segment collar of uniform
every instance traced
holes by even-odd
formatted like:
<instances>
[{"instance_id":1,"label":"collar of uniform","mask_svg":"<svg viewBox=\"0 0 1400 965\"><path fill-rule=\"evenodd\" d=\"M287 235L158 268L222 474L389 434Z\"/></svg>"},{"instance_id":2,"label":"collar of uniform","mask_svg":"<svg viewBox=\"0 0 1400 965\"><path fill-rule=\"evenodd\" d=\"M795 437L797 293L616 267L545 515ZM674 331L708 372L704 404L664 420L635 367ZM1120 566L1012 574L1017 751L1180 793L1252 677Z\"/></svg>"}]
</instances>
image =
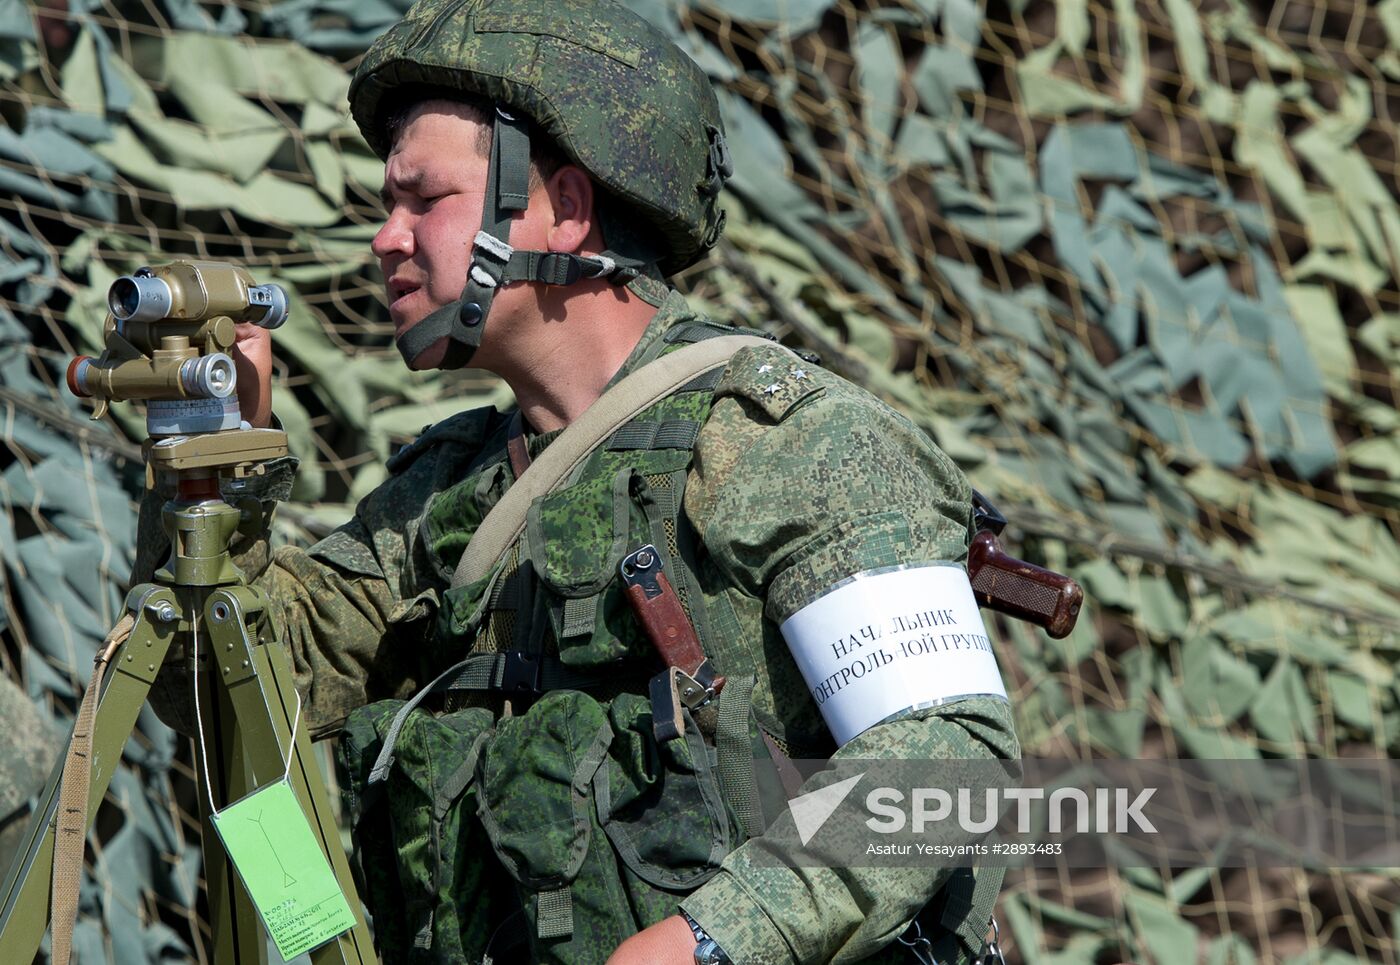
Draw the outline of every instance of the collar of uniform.
<instances>
[{"instance_id":1,"label":"collar of uniform","mask_svg":"<svg viewBox=\"0 0 1400 965\"><path fill-rule=\"evenodd\" d=\"M662 337L677 324L697 318L698 314L679 291L670 289L627 359L605 386L605 392L623 378L655 358L664 344Z\"/></svg>"},{"instance_id":2,"label":"collar of uniform","mask_svg":"<svg viewBox=\"0 0 1400 965\"><path fill-rule=\"evenodd\" d=\"M535 433L527 427L525 431L525 439L528 453L531 459L537 458L551 442L563 432L563 428L541 433Z\"/></svg>"}]
</instances>

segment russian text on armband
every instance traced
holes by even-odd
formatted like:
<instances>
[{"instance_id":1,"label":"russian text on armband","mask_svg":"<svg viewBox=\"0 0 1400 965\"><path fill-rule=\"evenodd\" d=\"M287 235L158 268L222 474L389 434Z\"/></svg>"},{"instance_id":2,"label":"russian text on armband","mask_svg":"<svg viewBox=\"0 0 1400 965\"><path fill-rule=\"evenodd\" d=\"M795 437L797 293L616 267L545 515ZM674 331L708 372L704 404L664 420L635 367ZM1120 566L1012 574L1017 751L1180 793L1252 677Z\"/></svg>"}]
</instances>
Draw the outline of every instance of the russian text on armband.
<instances>
[{"instance_id":1,"label":"russian text on armband","mask_svg":"<svg viewBox=\"0 0 1400 965\"><path fill-rule=\"evenodd\" d=\"M864 571L840 581L785 620L780 628L809 689L837 743L843 744L872 725L904 712L974 696L1006 697L1005 687L966 572L958 564L932 562Z\"/></svg>"}]
</instances>

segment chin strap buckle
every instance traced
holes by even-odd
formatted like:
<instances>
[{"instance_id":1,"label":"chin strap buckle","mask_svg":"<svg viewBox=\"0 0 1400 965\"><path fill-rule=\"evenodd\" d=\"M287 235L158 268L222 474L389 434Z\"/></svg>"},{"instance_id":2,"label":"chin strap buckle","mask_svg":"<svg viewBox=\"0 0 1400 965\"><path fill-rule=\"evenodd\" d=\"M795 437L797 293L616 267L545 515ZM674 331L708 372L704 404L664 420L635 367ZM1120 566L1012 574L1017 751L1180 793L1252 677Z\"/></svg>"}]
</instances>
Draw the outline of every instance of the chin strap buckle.
<instances>
[{"instance_id":1,"label":"chin strap buckle","mask_svg":"<svg viewBox=\"0 0 1400 965\"><path fill-rule=\"evenodd\" d=\"M484 288L495 289L503 278L515 252L512 246L485 230L480 230L474 238L470 271L471 279Z\"/></svg>"}]
</instances>

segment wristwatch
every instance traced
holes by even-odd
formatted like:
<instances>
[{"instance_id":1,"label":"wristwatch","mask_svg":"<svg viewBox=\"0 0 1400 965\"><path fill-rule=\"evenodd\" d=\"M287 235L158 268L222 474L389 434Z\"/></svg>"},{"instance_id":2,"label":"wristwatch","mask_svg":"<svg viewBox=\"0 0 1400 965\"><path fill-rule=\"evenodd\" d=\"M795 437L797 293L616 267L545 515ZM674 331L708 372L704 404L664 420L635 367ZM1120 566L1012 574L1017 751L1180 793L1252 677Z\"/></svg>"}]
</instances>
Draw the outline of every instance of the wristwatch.
<instances>
[{"instance_id":1,"label":"wristwatch","mask_svg":"<svg viewBox=\"0 0 1400 965\"><path fill-rule=\"evenodd\" d=\"M719 946L689 914L683 910L681 912L690 928L697 944L693 954L696 965L732 965L732 961Z\"/></svg>"}]
</instances>

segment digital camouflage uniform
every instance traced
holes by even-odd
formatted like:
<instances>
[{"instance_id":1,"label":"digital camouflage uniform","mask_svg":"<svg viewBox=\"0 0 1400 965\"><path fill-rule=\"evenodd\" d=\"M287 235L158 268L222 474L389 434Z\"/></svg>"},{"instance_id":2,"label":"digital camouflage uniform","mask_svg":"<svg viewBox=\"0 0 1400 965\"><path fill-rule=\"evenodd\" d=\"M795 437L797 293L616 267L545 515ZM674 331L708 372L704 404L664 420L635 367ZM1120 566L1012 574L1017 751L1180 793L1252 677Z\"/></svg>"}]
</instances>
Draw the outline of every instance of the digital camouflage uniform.
<instances>
[{"instance_id":1,"label":"digital camouflage uniform","mask_svg":"<svg viewBox=\"0 0 1400 965\"><path fill-rule=\"evenodd\" d=\"M491 808L510 859L521 859L549 807L529 798L534 772L511 765L511 757L584 756L604 719L609 723L613 827L600 828L595 808L585 808L585 869L597 878L574 888L574 939L538 939L524 961L601 962L625 936L675 912L677 897L737 963L858 961L890 942L936 891L947 869L790 869L759 866L739 820L712 800L722 789L694 734L666 749L678 801L662 801L635 771L657 755L644 688L658 661L615 589L620 556L645 542L678 546L682 558L670 559L707 654L731 682L751 676L753 708L761 726L800 758L830 755L830 738L776 626L804 602L851 573L896 564L965 558L971 499L965 476L916 427L862 390L783 351L760 348L739 351L712 389L693 392L689 405L709 409L692 448L599 452L573 485L545 500L527 528L528 553L535 576L502 594L514 597L470 640L453 634L453 616L463 609L463 591L446 591L458 556L476 524L513 481L505 446L506 416L475 409L439 423L392 463L393 477L361 502L353 519L309 551L245 545L238 560L254 571L294 661L306 722L315 736L335 733L355 709L381 698L406 696L469 649L538 648L605 679L587 696L571 690L514 705L504 726L472 748L503 708L500 694L468 695L451 718L464 735L455 745L424 719L401 738L399 757L454 747L490 767ZM1003 701L976 697L871 728L837 753L862 759L1016 757L1009 709ZM467 853L452 888L476 892L481 920L437 921L435 929L454 928L464 957L475 956L516 903L498 901L507 876L481 827L469 814L459 838ZM635 465L655 499L667 476L684 475L681 535L658 537L615 467ZM665 332L698 322L678 294L669 294L620 376L666 348ZM609 587L585 630L560 639L562 607L601 582ZM153 695L163 715L188 733L183 684L172 668ZM390 781L389 801L420 812L435 803L397 774ZM463 761L447 760L430 783L444 784ZM406 944L426 925L405 914ZM511 797L511 777L528 790L521 801ZM529 440L537 453L553 434ZM451 943L435 934L437 952Z\"/></svg>"},{"instance_id":2,"label":"digital camouflage uniform","mask_svg":"<svg viewBox=\"0 0 1400 965\"><path fill-rule=\"evenodd\" d=\"M601 963L628 936L685 908L737 963L904 960L893 940L943 886L948 869L768 867L764 829L784 803L753 792L753 761L767 755L763 731L792 757L825 758L836 750L777 626L824 590L857 572L900 564L965 560L972 512L968 481L918 428L858 388L776 347L758 346L657 402L599 446L573 477L531 506L523 535L491 574L463 587L450 586L463 547L514 479L507 449L510 416L486 408L440 422L390 461L391 477L358 505L354 518L310 550L268 548L264 537L235 544L238 562L269 599L269 617L292 656L307 726L316 737L340 732L345 787L377 937L388 960ZM389 149L379 117L397 85L432 83L497 103L483 221L464 294L406 331L451 339L457 365L479 344L494 286L520 280L563 285L585 276L625 283L659 310L616 379L682 344L718 333L652 275L681 269L714 244L724 223L716 202L730 167L717 105L703 72L639 17L597 0L423 0L373 46L357 71L350 98L357 121L381 157ZM715 704L687 714L682 737L656 740L646 683L662 666L618 588L621 558L654 543L713 667L729 681ZM612 254L585 259L507 250L511 215L521 205L527 137L513 112L520 111L603 187L602 226ZM1019 754L1005 700L974 697L873 726L836 752L839 757L882 759L1010 758ZM177 662L166 667L151 694L163 718L190 734L188 675ZM159 497L144 501L138 579L148 577L160 555ZM466 656L472 665L411 713L403 701ZM290 466L268 473L263 499L286 496ZM622 231L629 221L649 224L664 252ZM389 744L393 763L374 781L370 768ZM408 358L424 350L424 337L398 342ZM532 456L551 442L549 434L526 438Z\"/></svg>"}]
</instances>

